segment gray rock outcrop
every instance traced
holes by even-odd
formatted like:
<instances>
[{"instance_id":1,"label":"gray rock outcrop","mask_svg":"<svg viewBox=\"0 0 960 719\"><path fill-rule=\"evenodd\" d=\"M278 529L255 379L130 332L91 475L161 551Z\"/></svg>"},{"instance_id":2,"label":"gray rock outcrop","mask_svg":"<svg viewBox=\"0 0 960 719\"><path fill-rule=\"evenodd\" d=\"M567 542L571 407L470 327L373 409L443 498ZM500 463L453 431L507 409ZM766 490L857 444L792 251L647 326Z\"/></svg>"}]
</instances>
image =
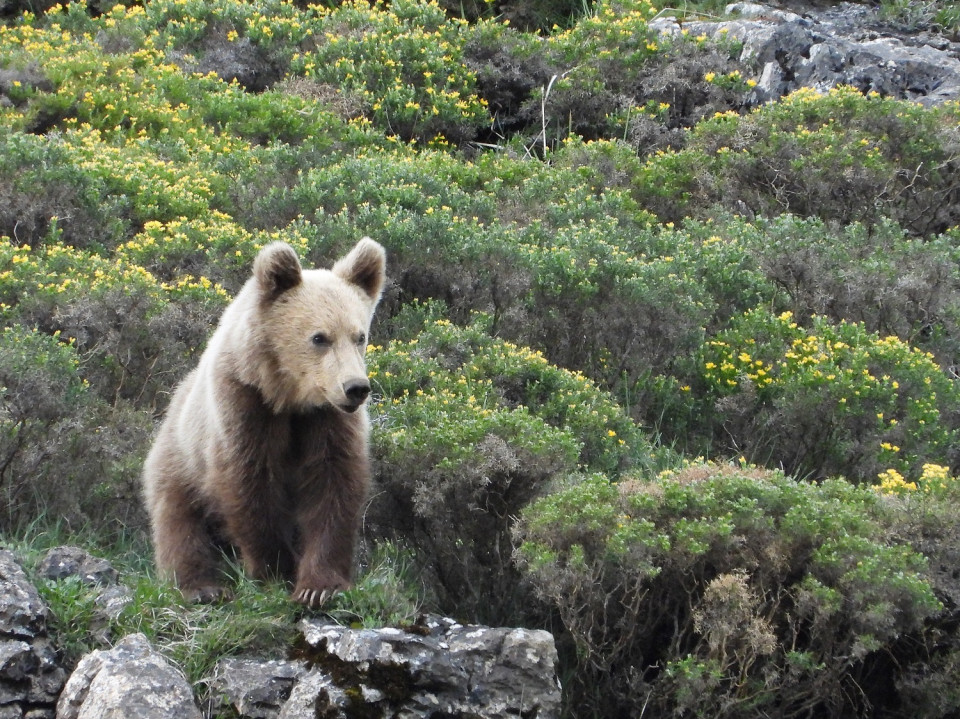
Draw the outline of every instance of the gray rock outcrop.
<instances>
[{"instance_id":1,"label":"gray rock outcrop","mask_svg":"<svg viewBox=\"0 0 960 719\"><path fill-rule=\"evenodd\" d=\"M311 719L317 715L332 718L356 716L360 706L365 717L459 717L475 719L517 716L545 719L559 715L561 698L556 676L557 655L552 635L545 631L460 625L449 618L430 617L409 631L391 628L374 630L353 629L309 619L302 622L303 641L299 661L273 662L233 659L222 661L210 686L239 716L254 719Z\"/></svg>"},{"instance_id":2,"label":"gray rock outcrop","mask_svg":"<svg viewBox=\"0 0 960 719\"><path fill-rule=\"evenodd\" d=\"M556 677L557 654L552 636L546 631L461 625L450 619L431 617L408 629L355 630L309 618L301 623L302 640L292 660L223 659L209 681L209 714L266 719L312 719L316 717L460 717L473 719L516 716L544 719L560 715L560 690ZM199 719L202 715L194 699L194 688L141 633L121 637L112 648L93 651L82 658L68 678L48 629L49 609L10 551L0 551L0 719ZM117 583L114 568L78 548L62 547L51 550L39 565L40 575L56 581L77 581L101 587L102 628L94 627L97 641L111 643L109 620L131 600L129 590Z\"/></svg>"},{"instance_id":3,"label":"gray rock outcrop","mask_svg":"<svg viewBox=\"0 0 960 719\"><path fill-rule=\"evenodd\" d=\"M56 719L200 719L201 715L194 700L192 688L180 672L167 662L150 644L143 634L133 634L125 637L112 649L95 651L83 657L70 677L57 704Z\"/></svg>"},{"instance_id":4,"label":"gray rock outcrop","mask_svg":"<svg viewBox=\"0 0 960 719\"><path fill-rule=\"evenodd\" d=\"M57 664L57 654L48 633L49 610L10 551L0 550L0 719L45 719L53 717L55 704L66 679L66 672Z\"/></svg>"},{"instance_id":5,"label":"gray rock outcrop","mask_svg":"<svg viewBox=\"0 0 960 719\"><path fill-rule=\"evenodd\" d=\"M706 21L679 23L671 18L658 19L654 24L663 34L672 35L685 31L692 36L700 35L742 43L740 61L758 67L760 74L754 93L756 102L771 101L804 86L824 91L839 85L851 85L859 90L918 102L928 106L960 98L960 46L940 35L928 32L899 32L880 21L875 7L844 2L825 10L811 9L802 15L751 2L736 2L725 7L731 19L718 22Z\"/></svg>"}]
</instances>

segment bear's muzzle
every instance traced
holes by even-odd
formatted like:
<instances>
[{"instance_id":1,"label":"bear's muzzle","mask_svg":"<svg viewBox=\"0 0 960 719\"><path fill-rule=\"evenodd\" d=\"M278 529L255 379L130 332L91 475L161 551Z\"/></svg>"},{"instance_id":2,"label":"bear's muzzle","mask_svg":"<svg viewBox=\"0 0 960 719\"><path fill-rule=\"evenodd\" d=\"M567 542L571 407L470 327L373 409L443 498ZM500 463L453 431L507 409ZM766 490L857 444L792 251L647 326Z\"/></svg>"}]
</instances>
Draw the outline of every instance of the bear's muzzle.
<instances>
[{"instance_id":1,"label":"bear's muzzle","mask_svg":"<svg viewBox=\"0 0 960 719\"><path fill-rule=\"evenodd\" d=\"M371 387L367 378L360 378L347 381L343 385L343 389L347 402L340 407L344 410L351 413L355 411L365 402L371 391Z\"/></svg>"}]
</instances>

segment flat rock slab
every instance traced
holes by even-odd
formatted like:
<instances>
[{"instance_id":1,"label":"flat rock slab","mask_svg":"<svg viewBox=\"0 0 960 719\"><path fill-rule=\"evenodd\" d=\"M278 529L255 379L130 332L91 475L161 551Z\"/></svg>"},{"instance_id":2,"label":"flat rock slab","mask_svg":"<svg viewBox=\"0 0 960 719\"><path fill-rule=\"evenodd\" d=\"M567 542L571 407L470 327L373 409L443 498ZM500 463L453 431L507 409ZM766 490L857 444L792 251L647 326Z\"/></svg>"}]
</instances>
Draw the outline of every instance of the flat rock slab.
<instances>
[{"instance_id":1,"label":"flat rock slab","mask_svg":"<svg viewBox=\"0 0 960 719\"><path fill-rule=\"evenodd\" d=\"M441 617L427 617L418 625L404 629L352 629L310 618L300 623L304 638L294 660L285 662L232 659L221 661L210 688L227 706L220 707L252 719L297 719L365 717L429 717L468 718L520 717L546 719L559 716L561 694L556 675L557 655L553 637L547 631L463 625Z\"/></svg>"}]
</instances>

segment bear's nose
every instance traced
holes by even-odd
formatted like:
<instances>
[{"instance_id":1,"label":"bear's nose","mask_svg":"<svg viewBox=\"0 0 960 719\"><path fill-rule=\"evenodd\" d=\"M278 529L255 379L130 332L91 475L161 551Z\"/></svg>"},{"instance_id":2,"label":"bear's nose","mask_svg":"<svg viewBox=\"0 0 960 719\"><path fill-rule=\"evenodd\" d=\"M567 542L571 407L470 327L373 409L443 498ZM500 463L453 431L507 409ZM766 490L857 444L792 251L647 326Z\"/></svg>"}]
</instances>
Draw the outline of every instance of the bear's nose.
<instances>
[{"instance_id":1,"label":"bear's nose","mask_svg":"<svg viewBox=\"0 0 960 719\"><path fill-rule=\"evenodd\" d=\"M369 395L371 390L368 380L364 379L357 379L346 382L343 387L346 396L352 406L357 407L365 401Z\"/></svg>"}]
</instances>

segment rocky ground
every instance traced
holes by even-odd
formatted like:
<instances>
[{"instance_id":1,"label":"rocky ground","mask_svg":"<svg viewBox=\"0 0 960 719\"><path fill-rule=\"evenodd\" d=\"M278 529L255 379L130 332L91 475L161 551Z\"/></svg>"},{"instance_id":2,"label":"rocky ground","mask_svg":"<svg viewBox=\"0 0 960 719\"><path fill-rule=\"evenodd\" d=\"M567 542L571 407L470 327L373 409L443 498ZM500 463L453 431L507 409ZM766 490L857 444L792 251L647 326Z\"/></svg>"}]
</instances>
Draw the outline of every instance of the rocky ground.
<instances>
[{"instance_id":1,"label":"rocky ground","mask_svg":"<svg viewBox=\"0 0 960 719\"><path fill-rule=\"evenodd\" d=\"M934 31L909 31L883 21L876 6L845 3L821 9L812 6L791 10L740 1L726 7L730 19L716 22L679 23L669 18L657 21L663 32L673 34L685 29L692 34L704 33L712 37L724 34L743 43L741 61L754 63L761 68L761 78L754 89L756 102L770 101L803 87L825 90L838 85L851 85L863 92L873 92L930 105L956 99L960 96L960 44Z\"/></svg>"},{"instance_id":2,"label":"rocky ground","mask_svg":"<svg viewBox=\"0 0 960 719\"><path fill-rule=\"evenodd\" d=\"M188 719L200 716L299 719L318 717L427 717L439 714L450 717L559 716L560 688L556 678L557 654L552 636L544 631L462 625L450 619L425 615L415 626L374 630L342 627L320 617L303 619L298 643L274 657L225 657L197 693L209 698L201 709L187 680L142 633L112 638L108 622L129 600L130 593L110 565L75 547L60 547L50 550L37 569L43 579L58 580L74 577L85 583L102 587L98 604L103 620L105 649L88 653L73 667L65 666L55 638L49 631L50 612L11 551L0 551L0 719L89 719L112 716L137 717L143 719Z\"/></svg>"}]
</instances>

